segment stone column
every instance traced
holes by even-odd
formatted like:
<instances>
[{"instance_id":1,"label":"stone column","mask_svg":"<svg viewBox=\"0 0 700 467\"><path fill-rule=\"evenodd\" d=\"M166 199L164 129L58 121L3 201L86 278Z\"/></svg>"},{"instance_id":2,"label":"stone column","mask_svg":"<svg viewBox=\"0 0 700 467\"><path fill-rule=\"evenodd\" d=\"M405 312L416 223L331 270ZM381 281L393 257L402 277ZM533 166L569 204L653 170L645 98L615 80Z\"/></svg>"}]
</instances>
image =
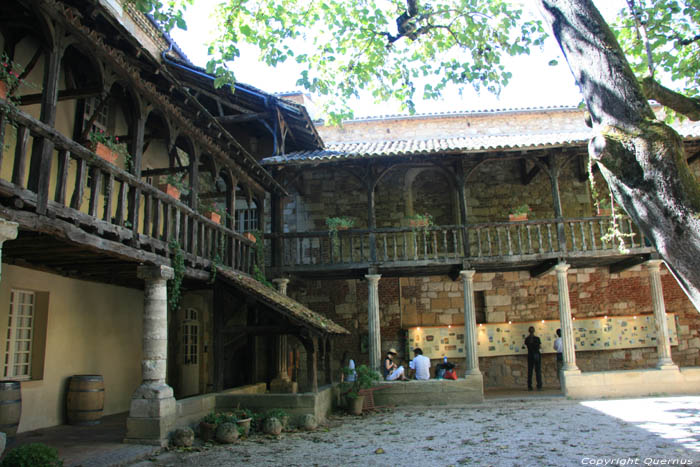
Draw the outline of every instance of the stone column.
<instances>
[{"instance_id":1,"label":"stone column","mask_svg":"<svg viewBox=\"0 0 700 467\"><path fill-rule=\"evenodd\" d=\"M5 220L5 219L0 218L0 276L1 274L1 269L2 247L5 241L9 240L13 240L17 238L18 232L18 223ZM2 149L0 146L0 152Z\"/></svg>"},{"instance_id":2,"label":"stone column","mask_svg":"<svg viewBox=\"0 0 700 467\"><path fill-rule=\"evenodd\" d=\"M174 278L174 270L166 266L139 266L137 270L137 278L145 280L143 322L143 340L142 383L136 390L132 396L130 411L127 421L127 432L125 442L166 446L168 433L172 426L176 415L176 401L171 387L166 384L167 348L167 280Z\"/></svg>"},{"instance_id":3,"label":"stone column","mask_svg":"<svg viewBox=\"0 0 700 467\"><path fill-rule=\"evenodd\" d=\"M277 393L295 393L299 390L297 383L290 380L287 370L287 335L280 335L275 337L276 353L276 377L270 382L270 392ZM287 278L277 278L272 280L278 288L278 292L283 295L287 295L287 286L290 280Z\"/></svg>"},{"instance_id":4,"label":"stone column","mask_svg":"<svg viewBox=\"0 0 700 467\"><path fill-rule=\"evenodd\" d=\"M368 281L368 328L369 366L374 370L379 371L380 367L381 353L381 339L380 320L379 307L378 284L381 274L369 274L364 276Z\"/></svg>"},{"instance_id":5,"label":"stone column","mask_svg":"<svg viewBox=\"0 0 700 467\"><path fill-rule=\"evenodd\" d=\"M465 344L465 351L466 361L465 376L481 374L479 368L478 359L477 336L474 296L473 286L474 270L461 270L460 274L463 284L464 306Z\"/></svg>"},{"instance_id":6,"label":"stone column","mask_svg":"<svg viewBox=\"0 0 700 467\"><path fill-rule=\"evenodd\" d=\"M651 293L654 315L656 334L658 359L656 368L677 370L678 368L671 359L671 352L670 337L661 281L660 276L660 266L663 260L651 260L644 263L650 275Z\"/></svg>"},{"instance_id":7,"label":"stone column","mask_svg":"<svg viewBox=\"0 0 700 467\"><path fill-rule=\"evenodd\" d=\"M571 314L569 294L567 274L570 265L565 263L559 263L556 267L559 301L559 306L560 324L562 333L563 353L563 371L581 372L576 364L573 327L573 323Z\"/></svg>"}]
</instances>

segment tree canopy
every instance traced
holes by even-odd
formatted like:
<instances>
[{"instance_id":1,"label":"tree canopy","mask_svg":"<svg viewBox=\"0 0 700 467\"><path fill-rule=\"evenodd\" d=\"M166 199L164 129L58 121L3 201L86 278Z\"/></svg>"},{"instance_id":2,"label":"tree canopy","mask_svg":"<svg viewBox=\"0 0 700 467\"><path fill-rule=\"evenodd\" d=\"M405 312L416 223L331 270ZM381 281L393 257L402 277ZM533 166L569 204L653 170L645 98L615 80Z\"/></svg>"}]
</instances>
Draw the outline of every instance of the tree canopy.
<instances>
[{"instance_id":1,"label":"tree canopy","mask_svg":"<svg viewBox=\"0 0 700 467\"><path fill-rule=\"evenodd\" d=\"M337 121L349 113L348 99L367 89L376 99L398 98L411 111L416 97L438 98L449 83L497 92L512 78L502 62L506 55L527 54L546 38L541 21L528 17L518 3L499 0L359 0L351 3L340 0L309 1L281 0L225 0L218 9L218 35L209 48L212 59L206 67L222 85L234 77L227 64L239 56L239 43L252 43L260 49L262 59L271 66L292 59L305 66L298 83L313 93L332 96L331 116ZM692 118L697 102L698 45L700 41L698 0L628 0L617 24L617 39L591 0L541 0L537 3L553 37L559 44L590 112L593 131L589 152L618 201L656 247L696 307L700 309L700 187L688 167L681 139L672 129L657 121L646 99L652 97ZM161 0L134 0L145 6ZM179 24L177 12L169 24Z\"/></svg>"}]
</instances>

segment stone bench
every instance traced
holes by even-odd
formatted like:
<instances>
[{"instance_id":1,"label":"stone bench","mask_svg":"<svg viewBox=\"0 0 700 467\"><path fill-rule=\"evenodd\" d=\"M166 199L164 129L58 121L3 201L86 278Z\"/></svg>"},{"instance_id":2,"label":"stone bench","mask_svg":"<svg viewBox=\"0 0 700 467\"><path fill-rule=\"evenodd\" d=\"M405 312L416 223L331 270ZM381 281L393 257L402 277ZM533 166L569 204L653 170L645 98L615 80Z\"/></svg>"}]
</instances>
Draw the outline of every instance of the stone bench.
<instances>
[{"instance_id":1,"label":"stone bench","mask_svg":"<svg viewBox=\"0 0 700 467\"><path fill-rule=\"evenodd\" d=\"M469 377L456 380L439 380L383 381L377 384L383 389L374 392L374 402L376 406L419 406L442 405L458 405L483 402L483 380L481 375L470 375Z\"/></svg>"}]
</instances>

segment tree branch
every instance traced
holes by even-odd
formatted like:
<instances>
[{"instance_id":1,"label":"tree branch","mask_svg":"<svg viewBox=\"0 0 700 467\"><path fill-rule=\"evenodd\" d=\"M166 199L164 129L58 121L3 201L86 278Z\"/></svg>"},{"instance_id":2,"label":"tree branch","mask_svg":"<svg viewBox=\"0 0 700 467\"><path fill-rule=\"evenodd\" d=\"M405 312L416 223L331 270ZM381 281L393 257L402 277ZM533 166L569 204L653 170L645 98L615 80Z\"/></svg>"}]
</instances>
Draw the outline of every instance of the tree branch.
<instances>
[{"instance_id":1,"label":"tree branch","mask_svg":"<svg viewBox=\"0 0 700 467\"><path fill-rule=\"evenodd\" d=\"M685 116L691 120L696 121L700 120L700 99L688 97L665 87L660 84L651 77L645 77L640 82L643 91L647 98L655 100L661 104Z\"/></svg>"}]
</instances>

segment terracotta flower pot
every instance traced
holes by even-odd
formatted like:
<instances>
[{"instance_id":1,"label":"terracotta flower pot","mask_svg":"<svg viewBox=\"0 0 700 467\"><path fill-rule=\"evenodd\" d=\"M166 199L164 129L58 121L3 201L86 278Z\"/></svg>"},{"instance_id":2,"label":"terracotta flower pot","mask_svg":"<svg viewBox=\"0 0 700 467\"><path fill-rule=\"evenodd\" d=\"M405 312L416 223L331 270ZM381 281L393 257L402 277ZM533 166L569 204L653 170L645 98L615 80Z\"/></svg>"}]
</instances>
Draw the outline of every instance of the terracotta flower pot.
<instances>
[{"instance_id":1,"label":"terracotta flower pot","mask_svg":"<svg viewBox=\"0 0 700 467\"><path fill-rule=\"evenodd\" d=\"M600 217L610 217L611 215L611 209L609 208L598 208L597 211L597 216Z\"/></svg>"},{"instance_id":2,"label":"terracotta flower pot","mask_svg":"<svg viewBox=\"0 0 700 467\"><path fill-rule=\"evenodd\" d=\"M0 98L5 99L7 98L8 88L8 86L6 82L2 81L0 81Z\"/></svg>"},{"instance_id":3,"label":"terracotta flower pot","mask_svg":"<svg viewBox=\"0 0 700 467\"><path fill-rule=\"evenodd\" d=\"M157 186L157 188L172 197L179 200L180 198L180 192L175 186L165 183L167 184L161 184Z\"/></svg>"},{"instance_id":4,"label":"terracotta flower pot","mask_svg":"<svg viewBox=\"0 0 700 467\"><path fill-rule=\"evenodd\" d=\"M256 237L250 232L244 232L243 235L244 237L254 243L256 243Z\"/></svg>"},{"instance_id":5,"label":"terracotta flower pot","mask_svg":"<svg viewBox=\"0 0 700 467\"><path fill-rule=\"evenodd\" d=\"M252 418L247 418L245 419L238 419L237 422L238 426L243 429L243 434L244 436L248 436L250 431Z\"/></svg>"},{"instance_id":6,"label":"terracotta flower pot","mask_svg":"<svg viewBox=\"0 0 700 467\"><path fill-rule=\"evenodd\" d=\"M526 214L509 214L509 221L512 222L523 221L527 221L528 219L528 215Z\"/></svg>"},{"instance_id":7,"label":"terracotta flower pot","mask_svg":"<svg viewBox=\"0 0 700 467\"><path fill-rule=\"evenodd\" d=\"M204 422L199 422L199 436L201 440L205 442L209 441L213 439L216 433L217 425L215 424Z\"/></svg>"},{"instance_id":8,"label":"terracotta flower pot","mask_svg":"<svg viewBox=\"0 0 700 467\"><path fill-rule=\"evenodd\" d=\"M349 408L350 413L354 415L361 415L362 413L365 396L359 395L355 398L348 398Z\"/></svg>"},{"instance_id":9,"label":"terracotta flower pot","mask_svg":"<svg viewBox=\"0 0 700 467\"><path fill-rule=\"evenodd\" d=\"M112 150L104 144L97 142L91 142L86 146L104 160L113 164L115 163L119 155L118 153Z\"/></svg>"},{"instance_id":10,"label":"terracotta flower pot","mask_svg":"<svg viewBox=\"0 0 700 467\"><path fill-rule=\"evenodd\" d=\"M430 224L429 223L428 219L410 219L409 222L409 226L413 228L421 228L426 227Z\"/></svg>"},{"instance_id":11,"label":"terracotta flower pot","mask_svg":"<svg viewBox=\"0 0 700 467\"><path fill-rule=\"evenodd\" d=\"M221 222L221 215L215 212L211 211L204 211L203 215L214 222L218 223L219 225Z\"/></svg>"}]
</instances>

